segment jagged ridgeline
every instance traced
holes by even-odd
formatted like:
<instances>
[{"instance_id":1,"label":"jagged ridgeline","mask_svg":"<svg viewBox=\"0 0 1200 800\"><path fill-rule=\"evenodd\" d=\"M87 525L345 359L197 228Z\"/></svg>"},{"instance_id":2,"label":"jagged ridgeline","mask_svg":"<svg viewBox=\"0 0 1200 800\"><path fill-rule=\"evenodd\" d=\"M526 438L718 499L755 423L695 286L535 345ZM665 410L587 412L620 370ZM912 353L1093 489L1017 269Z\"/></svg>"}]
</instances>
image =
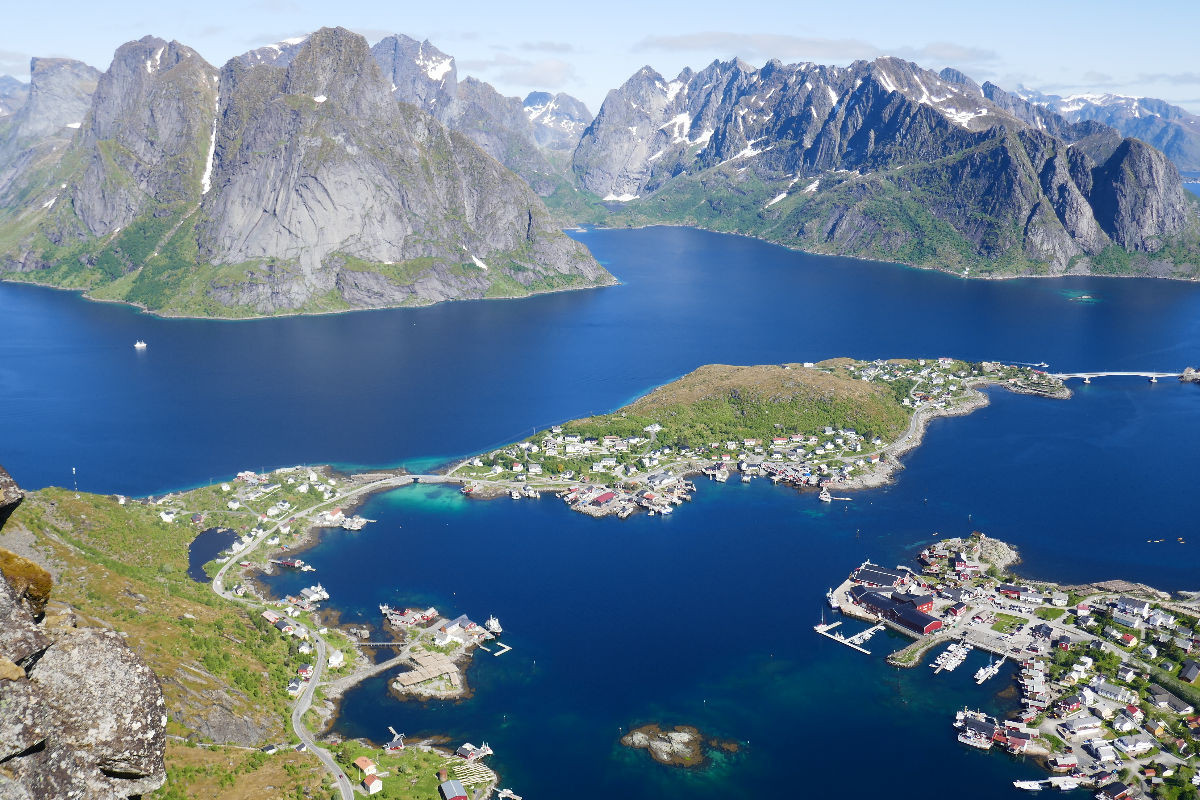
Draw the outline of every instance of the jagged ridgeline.
<instances>
[{"instance_id":1,"label":"jagged ridgeline","mask_svg":"<svg viewBox=\"0 0 1200 800\"><path fill-rule=\"evenodd\" d=\"M1032 104L993 85L980 86L955 69L934 73L897 58L883 58L842 67L772 62L757 70L741 61L715 62L698 73L687 68L671 81L646 66L609 95L573 155L573 169L581 187L621 208L608 223L672 222L751 234L806 250L878 258L972 274L1058 274L1066 272L1194 277L1200 272L1200 232L1196 199L1184 190L1177 169L1158 149L1095 121L1070 122L1046 106Z\"/></svg>"},{"instance_id":2,"label":"jagged ridgeline","mask_svg":"<svg viewBox=\"0 0 1200 800\"><path fill-rule=\"evenodd\" d=\"M91 98L71 122L41 120L35 100L45 87L35 66L29 101L6 120L0 166L0 254L8 276L86 289L97 298L131 301L165 313L231 316L422 304L457 298L509 297L613 282L583 246L563 235L531 187L465 137L409 103L399 101L363 37L340 28L321 30L289 46L285 57L238 57L217 70L187 46L150 37L123 45L90 94L84 73L58 81ZM60 140L49 145L28 130L50 125Z\"/></svg>"}]
</instances>

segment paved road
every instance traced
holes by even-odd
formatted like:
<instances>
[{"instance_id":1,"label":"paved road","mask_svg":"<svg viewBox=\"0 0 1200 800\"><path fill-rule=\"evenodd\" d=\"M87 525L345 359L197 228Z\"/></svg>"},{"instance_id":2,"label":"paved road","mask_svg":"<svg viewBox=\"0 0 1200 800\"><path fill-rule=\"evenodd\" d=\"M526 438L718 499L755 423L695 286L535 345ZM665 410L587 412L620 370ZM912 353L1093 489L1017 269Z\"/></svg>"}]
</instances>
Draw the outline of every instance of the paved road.
<instances>
[{"instance_id":1,"label":"paved road","mask_svg":"<svg viewBox=\"0 0 1200 800\"><path fill-rule=\"evenodd\" d=\"M312 675L293 707L291 721L294 732L307 749L316 755L329 772L333 775L343 800L354 800L354 788L328 751L318 745L303 721L304 715L311 706L314 693L327 665L327 644L320 635L311 631L318 652ZM416 476L406 475L386 478L338 494L330 500L317 503L294 515L297 520L310 516L323 507L346 502L364 494L410 484L417 478L429 481L444 480L444 476ZM272 527L266 530L238 555L229 559L219 570L212 580L212 589L222 598L257 609L261 604L235 596L224 587L224 574L239 560L243 560L276 532L283 522L276 522Z\"/></svg>"},{"instance_id":2,"label":"paved road","mask_svg":"<svg viewBox=\"0 0 1200 800\"><path fill-rule=\"evenodd\" d=\"M303 721L304 714L309 710L318 682L318 676L322 674L327 662L327 645L322 638L314 633L314 638L317 644L317 657L312 678L307 684L294 705L291 716L292 726L297 735L306 748L315 754L328 770L334 775L343 800L352 800L354 796L353 786L328 751L318 746L311 733Z\"/></svg>"}]
</instances>

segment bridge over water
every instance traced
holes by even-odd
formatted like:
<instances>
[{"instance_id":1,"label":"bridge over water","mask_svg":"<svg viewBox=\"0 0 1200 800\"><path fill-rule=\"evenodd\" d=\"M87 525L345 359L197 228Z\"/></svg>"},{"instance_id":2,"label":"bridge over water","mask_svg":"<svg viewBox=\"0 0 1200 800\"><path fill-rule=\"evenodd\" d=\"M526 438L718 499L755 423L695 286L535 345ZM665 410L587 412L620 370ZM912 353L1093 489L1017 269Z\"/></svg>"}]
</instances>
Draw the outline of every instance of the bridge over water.
<instances>
[{"instance_id":1,"label":"bridge over water","mask_svg":"<svg viewBox=\"0 0 1200 800\"><path fill-rule=\"evenodd\" d=\"M1176 372L1130 371L1099 371L1097 372L1050 373L1051 377L1063 380L1074 378L1082 379L1089 381L1094 378L1127 376L1132 377L1141 377L1149 379L1170 378L1179 378L1182 373Z\"/></svg>"}]
</instances>

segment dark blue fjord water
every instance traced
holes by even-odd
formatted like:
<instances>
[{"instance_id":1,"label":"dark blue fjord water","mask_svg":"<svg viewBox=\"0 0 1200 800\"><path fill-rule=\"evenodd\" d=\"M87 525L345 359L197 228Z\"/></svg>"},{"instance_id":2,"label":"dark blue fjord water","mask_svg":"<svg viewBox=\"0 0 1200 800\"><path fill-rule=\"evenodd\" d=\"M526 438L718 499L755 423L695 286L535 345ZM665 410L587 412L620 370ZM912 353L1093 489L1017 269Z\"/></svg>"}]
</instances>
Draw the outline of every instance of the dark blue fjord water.
<instances>
[{"instance_id":1,"label":"dark blue fjord water","mask_svg":"<svg viewBox=\"0 0 1200 800\"><path fill-rule=\"evenodd\" d=\"M1039 775L1032 764L964 749L951 736L947 717L963 703L1003 710L1000 679L981 690L970 679L976 660L947 677L887 668L881 658L901 641L878 636L866 657L812 634L825 589L863 558L898 564L935 537L981 529L1021 546L1026 575L1068 581L1126 577L1173 589L1200 589L1200 533L1192 519L1195 480L1200 473L1200 387L1110 378L1084 387L1068 402L992 393L992 405L968 417L936 421L895 484L831 508L766 483L701 486L695 501L670 517L596 521L571 513L556 500L467 502L452 491L418 486L372 499L361 513L379 522L356 534L332 533L306 555L346 620L377 621L377 603L434 603L447 612L500 616L513 651L497 659L483 653L467 674L475 696L453 704L402 703L387 697L380 679L347 694L337 730L381 741L389 724L411 735L436 732L493 745L504 782L528 797L742 797L803 783L808 793L928 796L929 791L1012 798L1011 779ZM1049 362L1057 369L1177 369L1200 362L1200 285L1159 281L1087 279L977 282L888 265L806 256L758 242L683 228L578 234L623 283L616 287L508 302L457 303L432 308L239 323L162 320L44 289L0 284L0 460L25 485L64 484L77 465L81 488L141 495L229 476L237 470L295 463L426 464L495 445L556 421L614 407L705 362L750 363L923 354ZM705 774L669 771L616 744L622 729L648 721L687 722L749 745ZM283 574L271 580L280 593L313 580Z\"/></svg>"},{"instance_id":2,"label":"dark blue fjord water","mask_svg":"<svg viewBox=\"0 0 1200 800\"><path fill-rule=\"evenodd\" d=\"M1148 280L1084 279L981 282L883 264L810 256L748 239L676 228L596 232L577 235L623 281L621 286L508 301L456 302L429 308L243 322L155 319L128 307L84 302L69 293L12 284L0 285L0 461L27 486L67 485L76 466L80 488L138 495L206 483L244 469L307 463L389 465L456 456L504 443L547 424L615 407L706 362L745 364L813 360L839 355L874 358L918 354L1049 362L1056 369L1179 369L1200 359L1200 285ZM1068 301L1070 293L1095 295L1094 304ZM131 346L139 338L150 344L142 353Z\"/></svg>"}]
</instances>

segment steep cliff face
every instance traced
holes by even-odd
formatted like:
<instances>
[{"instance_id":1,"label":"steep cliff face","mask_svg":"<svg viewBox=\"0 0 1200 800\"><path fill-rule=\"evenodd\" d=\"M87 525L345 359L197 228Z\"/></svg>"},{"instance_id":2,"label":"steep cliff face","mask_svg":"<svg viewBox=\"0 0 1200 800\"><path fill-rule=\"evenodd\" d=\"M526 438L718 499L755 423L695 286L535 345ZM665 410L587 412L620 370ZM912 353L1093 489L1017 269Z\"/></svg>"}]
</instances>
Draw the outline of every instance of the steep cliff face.
<instances>
[{"instance_id":1,"label":"steep cliff face","mask_svg":"<svg viewBox=\"0 0 1200 800\"><path fill-rule=\"evenodd\" d=\"M462 137L447 130L428 114L393 99L388 80L379 72L362 37L341 29L324 29L311 35L286 68L263 66L248 69L236 61L225 66L221 78L222 109L210 196L205 199L200 252L214 263L235 263L275 258L294 262L300 268L271 281L250 280L218 289L233 302L268 311L298 306L313 293L336 291L356 305L384 305L486 295L501 276L530 289L546 279L599 283L607 276L582 247L554 229L542 205L518 179ZM392 275L408 270L417 281L399 284Z\"/></svg>"},{"instance_id":2,"label":"steep cliff face","mask_svg":"<svg viewBox=\"0 0 1200 800\"><path fill-rule=\"evenodd\" d=\"M35 623L29 604L10 586L9 573L24 575L39 568L6 551L0 578L0 764L0 796L7 798L121 798L141 796L162 786L166 777L163 759L166 737L165 704L158 679L147 665L112 631Z\"/></svg>"},{"instance_id":3,"label":"steep cliff face","mask_svg":"<svg viewBox=\"0 0 1200 800\"><path fill-rule=\"evenodd\" d=\"M884 58L843 68L771 62L758 71L740 61L715 62L697 74L686 69L670 82L647 66L609 96L573 154L573 169L581 186L608 201L628 204L620 214L629 221L680 221L755 234L820 251L879 257L950 269L1009 272L1087 270L1092 259L1113 249L1155 254L1171 243L1174 274L1200 272L1200 225L1173 166L1158 151L1092 121L1074 123L988 83L981 87L955 69L936 74L899 59Z\"/></svg>"},{"instance_id":4,"label":"steep cliff face","mask_svg":"<svg viewBox=\"0 0 1200 800\"><path fill-rule=\"evenodd\" d=\"M103 236L164 205L187 202L196 195L207 160L211 124L217 110L216 70L189 47L149 36L119 48L109 69L100 78L78 147L80 157L85 160L82 173L70 188L70 201L75 214L90 235Z\"/></svg>"},{"instance_id":5,"label":"steep cliff face","mask_svg":"<svg viewBox=\"0 0 1200 800\"><path fill-rule=\"evenodd\" d=\"M395 99L422 108L451 129L464 134L491 156L520 176L541 196L550 195L559 183L558 172L540 151L534 127L526 115L520 99L503 96L489 84L471 77L459 82L454 58L444 53L427 41L419 42L400 33L383 39L372 48L372 55L388 81Z\"/></svg>"},{"instance_id":6,"label":"steep cliff face","mask_svg":"<svg viewBox=\"0 0 1200 800\"><path fill-rule=\"evenodd\" d=\"M22 200L48 187L49 173L60 163L63 154L81 126L88 109L100 75L97 70L81 62L65 59L33 58L31 62L31 81L28 87L28 98L12 114L0 120L0 218L19 215Z\"/></svg>"},{"instance_id":7,"label":"steep cliff face","mask_svg":"<svg viewBox=\"0 0 1200 800\"><path fill-rule=\"evenodd\" d=\"M389 79L381 74L362 37L341 29L323 29L313 35L272 45L231 60L219 73L187 46L150 37L122 46L99 83L76 136L34 192L23 188L9 206L21 224L0 225L4 271L38 272L38 280L88 288L99 297L128 300L165 313L211 315L278 313L435 302L448 299L509 296L608 283L613 280L580 245L564 235L526 184L474 145L416 107L395 101ZM490 90L467 81L464 93L483 96ZM507 117L528 125L517 100ZM492 135L480 121L480 139Z\"/></svg>"}]
</instances>

